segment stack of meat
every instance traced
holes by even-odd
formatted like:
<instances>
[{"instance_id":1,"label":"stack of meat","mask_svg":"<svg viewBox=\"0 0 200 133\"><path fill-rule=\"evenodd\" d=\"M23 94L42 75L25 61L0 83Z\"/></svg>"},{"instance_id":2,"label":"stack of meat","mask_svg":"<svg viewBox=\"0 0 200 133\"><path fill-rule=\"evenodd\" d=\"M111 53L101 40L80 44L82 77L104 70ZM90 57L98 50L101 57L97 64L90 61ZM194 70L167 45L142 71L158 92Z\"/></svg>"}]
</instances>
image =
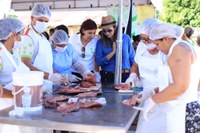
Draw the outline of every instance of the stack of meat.
<instances>
[{"instance_id":1,"label":"stack of meat","mask_svg":"<svg viewBox=\"0 0 200 133\"><path fill-rule=\"evenodd\" d=\"M102 104L95 102L94 99L90 98L81 98L83 99L79 99L80 107L81 108L86 108L97 107L101 107L102 105Z\"/></svg>"},{"instance_id":2,"label":"stack of meat","mask_svg":"<svg viewBox=\"0 0 200 133\"><path fill-rule=\"evenodd\" d=\"M57 96L49 98L44 98L44 107L46 108L53 109L57 109L57 111L62 113L64 115L68 114L68 113L76 111L80 109L81 108L86 108L101 107L102 105L102 104L95 102L96 101L92 98L82 98L75 102L62 102L60 101L68 100L69 98L69 97L61 95L62 96Z\"/></svg>"},{"instance_id":3,"label":"stack of meat","mask_svg":"<svg viewBox=\"0 0 200 133\"><path fill-rule=\"evenodd\" d=\"M89 91L85 89L81 89L80 86L79 86L72 88L70 87L60 88L56 90L56 93L59 94L74 94L87 92Z\"/></svg>"},{"instance_id":4,"label":"stack of meat","mask_svg":"<svg viewBox=\"0 0 200 133\"><path fill-rule=\"evenodd\" d=\"M69 97L68 96L60 95L61 96L57 96L45 98L43 99L44 107L47 108L52 108L53 109L58 107L60 103L69 99Z\"/></svg>"},{"instance_id":5,"label":"stack of meat","mask_svg":"<svg viewBox=\"0 0 200 133\"><path fill-rule=\"evenodd\" d=\"M67 115L68 113L76 111L82 108L82 109L85 108L89 108L100 107L103 105L101 104L96 102L89 98L83 98L83 99L76 101L78 102L64 103L60 104L60 106L58 106L57 111L62 113L63 115Z\"/></svg>"},{"instance_id":6,"label":"stack of meat","mask_svg":"<svg viewBox=\"0 0 200 133\"><path fill-rule=\"evenodd\" d=\"M62 113L64 115L68 114L68 113L76 111L80 109L80 104L77 102L73 102L69 103L65 103L59 104L61 105L57 107L57 111Z\"/></svg>"},{"instance_id":7,"label":"stack of meat","mask_svg":"<svg viewBox=\"0 0 200 133\"><path fill-rule=\"evenodd\" d=\"M82 82L81 83L81 87L86 88L90 88L92 86L96 86L96 75L94 74L90 74L84 77L83 78Z\"/></svg>"}]
</instances>

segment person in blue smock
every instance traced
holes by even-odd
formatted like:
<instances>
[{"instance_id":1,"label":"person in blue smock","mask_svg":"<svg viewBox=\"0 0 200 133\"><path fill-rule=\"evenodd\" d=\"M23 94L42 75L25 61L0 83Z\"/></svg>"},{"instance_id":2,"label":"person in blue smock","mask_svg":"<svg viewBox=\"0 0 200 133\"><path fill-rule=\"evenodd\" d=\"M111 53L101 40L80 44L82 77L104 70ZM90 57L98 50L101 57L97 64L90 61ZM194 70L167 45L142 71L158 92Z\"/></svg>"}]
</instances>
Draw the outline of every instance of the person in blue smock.
<instances>
[{"instance_id":1,"label":"person in blue smock","mask_svg":"<svg viewBox=\"0 0 200 133\"><path fill-rule=\"evenodd\" d=\"M80 80L80 78L76 76L71 74L72 66L83 76L83 77L89 75L87 74L92 74L89 69L88 71L85 66L81 63L77 54L72 45L68 43L68 35L62 30L56 30L52 37L52 46L53 62L53 66L54 72L61 74L66 76L66 83L69 84L76 82Z\"/></svg>"},{"instance_id":2,"label":"person in blue smock","mask_svg":"<svg viewBox=\"0 0 200 133\"><path fill-rule=\"evenodd\" d=\"M102 81L101 79L101 81L103 84L112 83L114 82L114 75L116 63L115 58L116 51L116 47L117 31L116 22L113 17L109 15L110 16L102 17L102 21L100 27L98 28L102 29L102 38L98 40L96 48L96 59L97 65L101 67L101 71L100 72ZM132 66L134 62L134 58L135 54L134 50L132 46L131 40L129 36L125 34L123 34L122 39L122 82L125 82L128 77L129 77L131 66Z\"/></svg>"}]
</instances>

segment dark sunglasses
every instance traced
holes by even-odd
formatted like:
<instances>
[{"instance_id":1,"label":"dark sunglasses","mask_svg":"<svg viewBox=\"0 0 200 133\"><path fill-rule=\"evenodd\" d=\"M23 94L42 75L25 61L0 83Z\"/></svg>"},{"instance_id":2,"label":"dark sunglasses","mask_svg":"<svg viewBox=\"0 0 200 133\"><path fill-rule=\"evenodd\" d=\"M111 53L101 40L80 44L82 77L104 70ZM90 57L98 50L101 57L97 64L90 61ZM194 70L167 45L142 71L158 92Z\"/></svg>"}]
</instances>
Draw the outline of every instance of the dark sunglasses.
<instances>
[{"instance_id":1,"label":"dark sunglasses","mask_svg":"<svg viewBox=\"0 0 200 133\"><path fill-rule=\"evenodd\" d=\"M83 53L81 55L82 58L85 58L85 47L82 47L81 50Z\"/></svg>"},{"instance_id":2,"label":"dark sunglasses","mask_svg":"<svg viewBox=\"0 0 200 133\"><path fill-rule=\"evenodd\" d=\"M108 33L106 32L110 33L114 30L108 29L109 30L104 30L103 28L102 32L104 33Z\"/></svg>"},{"instance_id":3,"label":"dark sunglasses","mask_svg":"<svg viewBox=\"0 0 200 133\"><path fill-rule=\"evenodd\" d=\"M82 53L81 56L83 58L85 58L85 53Z\"/></svg>"},{"instance_id":4,"label":"dark sunglasses","mask_svg":"<svg viewBox=\"0 0 200 133\"><path fill-rule=\"evenodd\" d=\"M82 47L81 50L83 52L85 52L85 47Z\"/></svg>"}]
</instances>

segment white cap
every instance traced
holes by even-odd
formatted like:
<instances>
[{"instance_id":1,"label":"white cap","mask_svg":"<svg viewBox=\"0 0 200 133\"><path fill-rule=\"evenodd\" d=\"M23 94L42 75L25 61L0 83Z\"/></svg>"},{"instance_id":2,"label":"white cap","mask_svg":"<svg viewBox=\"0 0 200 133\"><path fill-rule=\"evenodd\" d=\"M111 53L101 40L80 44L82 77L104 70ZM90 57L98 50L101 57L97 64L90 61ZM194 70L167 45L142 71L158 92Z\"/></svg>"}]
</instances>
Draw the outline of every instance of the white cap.
<instances>
[{"instance_id":1,"label":"white cap","mask_svg":"<svg viewBox=\"0 0 200 133\"><path fill-rule=\"evenodd\" d=\"M68 35L66 34L67 33L62 30L56 30L52 36L52 41L56 44L67 44L68 42Z\"/></svg>"},{"instance_id":2,"label":"white cap","mask_svg":"<svg viewBox=\"0 0 200 133\"><path fill-rule=\"evenodd\" d=\"M8 39L8 38L13 32L17 32L15 33L19 32L24 29L24 26L22 22L17 19L13 18L3 18L5 19L0 19L0 40L4 40Z\"/></svg>"},{"instance_id":3,"label":"white cap","mask_svg":"<svg viewBox=\"0 0 200 133\"><path fill-rule=\"evenodd\" d=\"M184 33L184 29L181 27L176 25L163 23L162 24L156 25L151 31L150 35L150 39L153 40L161 39L165 37L172 38L180 39L183 35Z\"/></svg>"},{"instance_id":4,"label":"white cap","mask_svg":"<svg viewBox=\"0 0 200 133\"><path fill-rule=\"evenodd\" d=\"M144 34L149 35L153 27L161 23L160 22L160 21L156 19L152 18L147 18L149 19L144 20L140 26L139 25L139 30L140 34Z\"/></svg>"},{"instance_id":5,"label":"white cap","mask_svg":"<svg viewBox=\"0 0 200 133\"><path fill-rule=\"evenodd\" d=\"M42 4L37 4L37 5L33 7L32 12L32 16L37 17L45 17L49 19L50 19L51 15L51 12L49 6Z\"/></svg>"}]
</instances>

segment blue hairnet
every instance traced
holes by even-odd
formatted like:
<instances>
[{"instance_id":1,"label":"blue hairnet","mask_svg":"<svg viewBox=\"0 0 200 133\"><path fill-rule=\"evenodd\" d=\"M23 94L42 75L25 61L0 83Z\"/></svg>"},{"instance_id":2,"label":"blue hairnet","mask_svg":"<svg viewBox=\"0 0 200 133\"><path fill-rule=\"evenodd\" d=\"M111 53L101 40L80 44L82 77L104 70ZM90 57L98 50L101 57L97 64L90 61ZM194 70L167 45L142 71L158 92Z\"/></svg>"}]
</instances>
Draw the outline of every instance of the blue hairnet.
<instances>
[{"instance_id":1,"label":"blue hairnet","mask_svg":"<svg viewBox=\"0 0 200 133\"><path fill-rule=\"evenodd\" d=\"M56 44L67 44L68 42L68 35L66 34L67 33L62 30L56 30L52 36L52 41Z\"/></svg>"},{"instance_id":2,"label":"blue hairnet","mask_svg":"<svg viewBox=\"0 0 200 133\"><path fill-rule=\"evenodd\" d=\"M140 34L144 34L149 35L153 27L161 23L160 22L160 21L156 19L152 18L147 18L149 19L144 20L140 26L139 25L139 30Z\"/></svg>"},{"instance_id":3,"label":"blue hairnet","mask_svg":"<svg viewBox=\"0 0 200 133\"><path fill-rule=\"evenodd\" d=\"M13 32L17 32L15 33L19 32L24 29L24 26L22 22L17 19L13 18L3 18L5 19L0 19L0 40L4 40L8 39L8 38Z\"/></svg>"},{"instance_id":4,"label":"blue hairnet","mask_svg":"<svg viewBox=\"0 0 200 133\"><path fill-rule=\"evenodd\" d=\"M151 32L150 35L150 39L153 40L161 39L165 37L172 38L180 39L184 33L184 29L181 27L176 25L163 23L161 24L160 24L154 27Z\"/></svg>"},{"instance_id":5,"label":"blue hairnet","mask_svg":"<svg viewBox=\"0 0 200 133\"><path fill-rule=\"evenodd\" d=\"M37 5L33 7L32 12L32 16L37 17L45 17L49 19L50 19L51 15L51 12L49 6L41 4L37 4Z\"/></svg>"}]
</instances>

